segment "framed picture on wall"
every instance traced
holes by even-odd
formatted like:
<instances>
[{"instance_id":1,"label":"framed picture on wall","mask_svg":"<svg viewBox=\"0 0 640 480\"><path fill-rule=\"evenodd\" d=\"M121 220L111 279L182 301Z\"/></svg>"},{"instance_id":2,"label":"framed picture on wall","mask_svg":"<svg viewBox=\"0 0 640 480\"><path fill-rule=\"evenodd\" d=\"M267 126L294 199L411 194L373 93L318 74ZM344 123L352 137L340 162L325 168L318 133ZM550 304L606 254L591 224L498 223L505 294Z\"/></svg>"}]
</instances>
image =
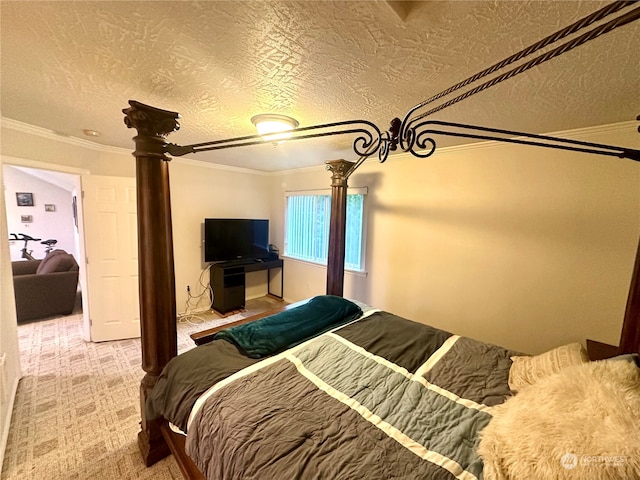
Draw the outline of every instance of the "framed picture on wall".
<instances>
[{"instance_id":1,"label":"framed picture on wall","mask_svg":"<svg viewBox=\"0 0 640 480\"><path fill-rule=\"evenodd\" d=\"M21 215L21 223L31 223L33 222L33 218L32 215Z\"/></svg>"},{"instance_id":2,"label":"framed picture on wall","mask_svg":"<svg viewBox=\"0 0 640 480\"><path fill-rule=\"evenodd\" d=\"M16 195L17 201L17 205L20 206L34 206L33 194L32 193L22 192L17 192Z\"/></svg>"},{"instance_id":3,"label":"framed picture on wall","mask_svg":"<svg viewBox=\"0 0 640 480\"><path fill-rule=\"evenodd\" d=\"M77 197L74 195L72 198L72 209L73 213L74 223L77 231L78 228L78 220L77 201Z\"/></svg>"},{"instance_id":4,"label":"framed picture on wall","mask_svg":"<svg viewBox=\"0 0 640 480\"><path fill-rule=\"evenodd\" d=\"M48 212L54 212L56 211L56 207L55 204L45 204L45 211Z\"/></svg>"}]
</instances>

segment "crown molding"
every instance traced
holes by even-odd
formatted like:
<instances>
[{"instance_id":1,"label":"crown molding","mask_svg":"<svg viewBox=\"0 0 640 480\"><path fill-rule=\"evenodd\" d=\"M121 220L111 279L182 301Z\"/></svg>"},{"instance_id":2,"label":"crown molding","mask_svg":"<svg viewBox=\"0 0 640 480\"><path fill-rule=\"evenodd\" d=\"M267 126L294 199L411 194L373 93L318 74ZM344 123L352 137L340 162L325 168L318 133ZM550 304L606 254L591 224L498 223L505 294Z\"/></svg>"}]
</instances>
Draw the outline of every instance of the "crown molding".
<instances>
[{"instance_id":1,"label":"crown molding","mask_svg":"<svg viewBox=\"0 0 640 480\"><path fill-rule=\"evenodd\" d=\"M66 135L55 131L16 120L4 116L0 118L0 125L5 128L51 140L66 143L71 145L90 149L95 151L124 154L130 154L132 151L119 147L104 145L77 137Z\"/></svg>"},{"instance_id":2,"label":"crown molding","mask_svg":"<svg viewBox=\"0 0 640 480\"><path fill-rule=\"evenodd\" d=\"M182 157L171 157L171 163L181 164L210 169L227 171L262 176L271 176L274 172L269 172L257 170L241 167L237 167L228 165L209 162L190 158L187 155Z\"/></svg>"},{"instance_id":3,"label":"crown molding","mask_svg":"<svg viewBox=\"0 0 640 480\"><path fill-rule=\"evenodd\" d=\"M1 155L0 164L10 166L23 167L46 170L55 171L61 173L77 175L85 175L90 174L90 170L53 163L38 161L19 157L15 157L6 155Z\"/></svg>"},{"instance_id":4,"label":"crown molding","mask_svg":"<svg viewBox=\"0 0 640 480\"><path fill-rule=\"evenodd\" d=\"M579 140L587 140L594 135L606 133L628 132L637 130L637 121L627 121L615 123L581 128L547 133L543 133L543 135ZM438 147L433 155L454 154L464 152L482 150L492 148L509 146L509 144L493 140L443 147ZM387 161L394 160L420 159L407 152L401 152L389 156ZM365 163L377 161L377 158L370 157Z\"/></svg>"},{"instance_id":5,"label":"crown molding","mask_svg":"<svg viewBox=\"0 0 640 480\"><path fill-rule=\"evenodd\" d=\"M6 117L0 117L0 123L2 127L48 139L102 152L125 154L129 155L131 150L119 147L104 145L76 137L66 135L50 130ZM325 164L299 168L274 171L263 171L214 163L186 157L172 158L172 162L180 164L261 176L278 176L325 170ZM637 121L626 121L617 123L553 132L544 134L564 138L580 139L603 133L626 132L637 129ZM452 154L489 148L493 148L506 144L496 141L483 141L445 147L438 147L436 154ZM389 155L388 160L417 159L410 152L401 152L396 154ZM370 157L364 163L377 162L377 157Z\"/></svg>"},{"instance_id":6,"label":"crown molding","mask_svg":"<svg viewBox=\"0 0 640 480\"><path fill-rule=\"evenodd\" d=\"M61 142L75 146L89 149L100 152L131 155L131 150L129 149L101 144L80 138L66 135L41 127L35 126L30 124L6 117L0 117L0 126L23 133L54 141ZM271 172L265 172L256 170L213 163L205 161L190 158L186 156L178 158L172 157L171 161L175 163L206 168L249 174L264 176L268 176ZM20 164L24 165L26 159L22 159Z\"/></svg>"},{"instance_id":7,"label":"crown molding","mask_svg":"<svg viewBox=\"0 0 640 480\"><path fill-rule=\"evenodd\" d=\"M304 173L313 172L326 171L326 164L322 164L309 166L299 168L289 169L280 170L267 172L269 176L278 176L294 174L300 174Z\"/></svg>"},{"instance_id":8,"label":"crown molding","mask_svg":"<svg viewBox=\"0 0 640 480\"><path fill-rule=\"evenodd\" d=\"M637 121L627 121L615 123L581 128L548 133L543 134L561 138L576 139L587 139L594 135L606 133L626 132L635 131L637 128ZM492 148L509 146L507 143L491 140L437 148L434 155L453 154ZM270 172L269 174L273 176L278 176L325 170L326 170L325 164L314 166ZM390 154L386 161L413 160L425 160L414 156L409 152L400 152L395 154ZM377 156L373 155L363 162L366 164L379 163Z\"/></svg>"}]
</instances>

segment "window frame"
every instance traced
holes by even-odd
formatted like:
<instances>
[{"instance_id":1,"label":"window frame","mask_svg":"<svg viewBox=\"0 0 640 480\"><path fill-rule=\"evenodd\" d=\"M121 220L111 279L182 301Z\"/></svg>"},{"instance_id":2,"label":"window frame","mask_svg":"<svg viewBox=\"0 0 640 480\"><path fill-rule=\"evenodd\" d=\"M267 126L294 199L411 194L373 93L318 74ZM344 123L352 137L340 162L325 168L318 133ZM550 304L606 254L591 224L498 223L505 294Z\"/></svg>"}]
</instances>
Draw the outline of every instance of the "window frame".
<instances>
[{"instance_id":1,"label":"window frame","mask_svg":"<svg viewBox=\"0 0 640 480\"><path fill-rule=\"evenodd\" d=\"M292 196L318 196L329 195L331 204L331 189L316 189L312 190L305 190L285 191L284 200L284 229L283 236L284 242L283 257L308 264L327 267L327 258L323 262L319 262L290 255L287 253L288 247L287 231L288 227L288 209L289 205L288 198ZM366 274L366 240L367 232L368 204L366 197L368 193L368 187L348 187L347 191L347 195L363 195L362 210L362 217L360 241L360 268L347 267L346 262L344 268L346 272L352 272L358 274ZM346 240L346 231L345 233L345 242Z\"/></svg>"}]
</instances>

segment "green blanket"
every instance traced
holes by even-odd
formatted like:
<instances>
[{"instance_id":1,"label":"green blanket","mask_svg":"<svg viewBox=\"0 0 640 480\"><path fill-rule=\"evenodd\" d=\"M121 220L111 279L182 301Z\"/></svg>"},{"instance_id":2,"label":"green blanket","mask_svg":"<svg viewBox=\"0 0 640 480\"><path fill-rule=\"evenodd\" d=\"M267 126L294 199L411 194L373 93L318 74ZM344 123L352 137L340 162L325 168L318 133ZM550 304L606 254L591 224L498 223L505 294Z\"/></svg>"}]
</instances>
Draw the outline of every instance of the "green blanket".
<instances>
[{"instance_id":1,"label":"green blanket","mask_svg":"<svg viewBox=\"0 0 640 480\"><path fill-rule=\"evenodd\" d=\"M223 330L216 334L214 338L226 340L236 345L250 358L263 358L279 352L298 344L319 334L358 318L362 314L362 310L354 303L337 296L324 295L315 297L302 305L256 321Z\"/></svg>"}]
</instances>

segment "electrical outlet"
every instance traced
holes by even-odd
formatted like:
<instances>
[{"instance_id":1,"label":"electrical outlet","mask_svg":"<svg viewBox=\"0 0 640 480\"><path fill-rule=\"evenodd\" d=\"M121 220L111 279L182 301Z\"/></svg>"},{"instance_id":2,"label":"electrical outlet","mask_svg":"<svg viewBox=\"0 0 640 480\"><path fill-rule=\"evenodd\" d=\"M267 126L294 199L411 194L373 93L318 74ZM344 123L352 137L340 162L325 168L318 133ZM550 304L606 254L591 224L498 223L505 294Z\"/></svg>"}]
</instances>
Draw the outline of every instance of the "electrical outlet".
<instances>
[{"instance_id":1,"label":"electrical outlet","mask_svg":"<svg viewBox=\"0 0 640 480\"><path fill-rule=\"evenodd\" d=\"M186 287L187 292L190 293L190 287L188 284Z\"/></svg>"}]
</instances>

